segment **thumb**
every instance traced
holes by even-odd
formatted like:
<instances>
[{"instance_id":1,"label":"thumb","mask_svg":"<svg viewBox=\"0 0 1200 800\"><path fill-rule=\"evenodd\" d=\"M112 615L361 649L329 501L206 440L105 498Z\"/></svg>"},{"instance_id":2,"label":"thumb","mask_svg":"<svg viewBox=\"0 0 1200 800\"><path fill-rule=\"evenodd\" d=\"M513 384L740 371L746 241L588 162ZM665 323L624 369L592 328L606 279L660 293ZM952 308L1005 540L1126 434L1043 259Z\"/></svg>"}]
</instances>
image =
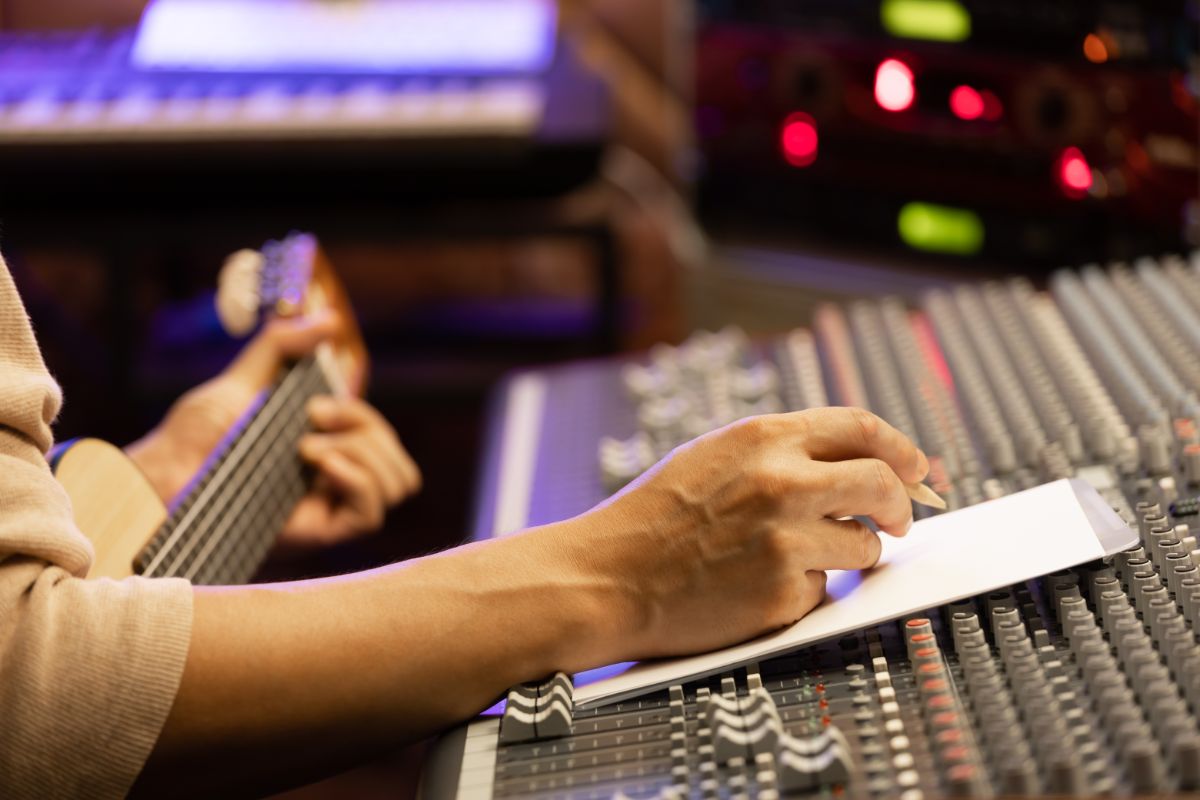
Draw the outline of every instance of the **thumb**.
<instances>
[{"instance_id":1,"label":"thumb","mask_svg":"<svg viewBox=\"0 0 1200 800\"><path fill-rule=\"evenodd\" d=\"M260 331L242 351L227 370L227 375L256 386L268 384L274 377L279 367L285 360L299 358L312 352L319 343L329 338L336 332L338 325L337 315L328 309L313 314L286 318L274 318Z\"/></svg>"}]
</instances>

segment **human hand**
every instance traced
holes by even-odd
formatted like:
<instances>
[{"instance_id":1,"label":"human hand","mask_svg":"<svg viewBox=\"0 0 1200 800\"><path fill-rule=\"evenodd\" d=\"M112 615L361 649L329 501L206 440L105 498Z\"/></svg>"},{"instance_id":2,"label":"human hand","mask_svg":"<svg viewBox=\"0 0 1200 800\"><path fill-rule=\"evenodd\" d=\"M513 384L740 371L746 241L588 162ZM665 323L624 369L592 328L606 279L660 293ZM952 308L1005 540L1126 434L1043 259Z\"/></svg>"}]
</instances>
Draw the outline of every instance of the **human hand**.
<instances>
[{"instance_id":1,"label":"human hand","mask_svg":"<svg viewBox=\"0 0 1200 800\"><path fill-rule=\"evenodd\" d=\"M330 543L379 526L386 508L419 489L420 472L385 419L364 401L352 397L315 397L307 410L315 431L301 439L301 456L318 469L312 490L298 504L281 534L282 544ZM186 393L173 405L160 425L126 450L140 467L165 503L185 487L227 433L277 375L282 363L307 355L337 331L337 317L328 313L305 317L271 320L222 373Z\"/></svg>"},{"instance_id":2,"label":"human hand","mask_svg":"<svg viewBox=\"0 0 1200 800\"><path fill-rule=\"evenodd\" d=\"M924 454L904 435L868 411L849 408L825 408L742 420L680 447L613 499L578 519L587 530L575 530L562 546L570 562L627 624L614 631L615 648L604 655L620 660L702 651L740 641L795 621L817 606L824 597L825 569L864 569L875 564L882 550L878 535L860 521L838 519L849 516L870 517L883 532L903 537L912 525L912 507L904 483L923 480L930 467Z\"/></svg>"},{"instance_id":3,"label":"human hand","mask_svg":"<svg viewBox=\"0 0 1200 800\"><path fill-rule=\"evenodd\" d=\"M299 442L300 455L319 470L312 490L298 503L281 535L281 543L292 545L329 544L382 525L385 510L419 490L422 480L418 467L400 442L393 428L375 408L357 397L318 396L311 399L307 409L315 431L305 435Z\"/></svg>"}]
</instances>

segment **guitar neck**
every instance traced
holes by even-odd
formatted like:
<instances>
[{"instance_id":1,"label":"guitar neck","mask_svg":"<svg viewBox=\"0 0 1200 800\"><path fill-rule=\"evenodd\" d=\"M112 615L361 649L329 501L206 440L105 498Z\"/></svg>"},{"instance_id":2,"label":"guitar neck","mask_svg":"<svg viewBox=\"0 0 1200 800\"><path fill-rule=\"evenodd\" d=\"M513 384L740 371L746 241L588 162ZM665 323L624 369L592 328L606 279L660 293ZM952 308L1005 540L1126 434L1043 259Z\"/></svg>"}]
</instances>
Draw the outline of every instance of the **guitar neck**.
<instances>
[{"instance_id":1,"label":"guitar neck","mask_svg":"<svg viewBox=\"0 0 1200 800\"><path fill-rule=\"evenodd\" d=\"M214 454L136 561L136 572L149 577L184 577L196 584L240 584L250 579L261 565L280 529L309 486L310 474L297 453L298 440L309 429L305 405L312 396L330 391L329 382L318 360L310 356L292 365L262 397Z\"/></svg>"}]
</instances>

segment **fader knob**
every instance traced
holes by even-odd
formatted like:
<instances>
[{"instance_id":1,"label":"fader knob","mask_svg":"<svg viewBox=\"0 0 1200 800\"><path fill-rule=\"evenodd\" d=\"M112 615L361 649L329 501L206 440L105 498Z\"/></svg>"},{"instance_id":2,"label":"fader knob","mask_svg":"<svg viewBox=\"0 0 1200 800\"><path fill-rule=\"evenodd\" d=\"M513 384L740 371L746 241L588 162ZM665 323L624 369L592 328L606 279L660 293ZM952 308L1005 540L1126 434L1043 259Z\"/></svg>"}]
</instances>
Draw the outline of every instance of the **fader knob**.
<instances>
[{"instance_id":1,"label":"fader knob","mask_svg":"<svg viewBox=\"0 0 1200 800\"><path fill-rule=\"evenodd\" d=\"M1132 745L1126 752L1126 763L1130 781L1136 792L1148 792L1160 789L1163 782L1162 765L1155 747L1150 741Z\"/></svg>"},{"instance_id":2,"label":"fader knob","mask_svg":"<svg viewBox=\"0 0 1200 800\"><path fill-rule=\"evenodd\" d=\"M950 796L967 798L981 796L985 794L982 790L979 777L978 770L974 764L966 763L952 765L947 771L946 776Z\"/></svg>"},{"instance_id":3,"label":"fader knob","mask_svg":"<svg viewBox=\"0 0 1200 800\"><path fill-rule=\"evenodd\" d=\"M1087 792L1087 781L1082 765L1076 756L1067 756L1052 763L1049 770L1049 789L1053 792L1058 794L1078 796Z\"/></svg>"},{"instance_id":4,"label":"fader knob","mask_svg":"<svg viewBox=\"0 0 1200 800\"><path fill-rule=\"evenodd\" d=\"M1189 444L1183 448L1183 467L1184 477L1188 484L1192 486L1200 486L1200 444Z\"/></svg>"},{"instance_id":5,"label":"fader knob","mask_svg":"<svg viewBox=\"0 0 1200 800\"><path fill-rule=\"evenodd\" d=\"M1000 768L1001 791L1004 795L1021 796L1032 795L1037 791L1038 785L1036 765L1031 758L1014 757Z\"/></svg>"},{"instance_id":6,"label":"fader knob","mask_svg":"<svg viewBox=\"0 0 1200 800\"><path fill-rule=\"evenodd\" d=\"M1200 737L1193 735L1175 743L1173 752L1176 771L1179 777L1181 789L1193 791L1200 788Z\"/></svg>"},{"instance_id":7,"label":"fader knob","mask_svg":"<svg viewBox=\"0 0 1200 800\"><path fill-rule=\"evenodd\" d=\"M1153 475L1162 475L1170 472L1171 466L1171 442L1157 426L1147 426L1142 427L1139 433L1139 438L1142 460L1147 470Z\"/></svg>"}]
</instances>

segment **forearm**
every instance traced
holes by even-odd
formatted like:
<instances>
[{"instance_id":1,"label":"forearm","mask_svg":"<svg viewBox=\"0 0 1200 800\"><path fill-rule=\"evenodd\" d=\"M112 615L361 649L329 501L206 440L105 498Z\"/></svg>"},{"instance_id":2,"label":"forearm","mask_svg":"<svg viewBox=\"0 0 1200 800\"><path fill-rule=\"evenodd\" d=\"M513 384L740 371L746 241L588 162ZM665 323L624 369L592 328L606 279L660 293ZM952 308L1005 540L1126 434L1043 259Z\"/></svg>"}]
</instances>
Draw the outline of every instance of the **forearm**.
<instances>
[{"instance_id":1,"label":"forearm","mask_svg":"<svg viewBox=\"0 0 1200 800\"><path fill-rule=\"evenodd\" d=\"M197 589L191 649L176 703L137 788L153 792L182 788L195 795L223 794L230 789L253 794L331 773L380 750L425 737L488 706L512 684L540 677L558 669L576 670L609 660L621 647L620 617L606 589L568 552L585 522L573 521L498 541L343 578L242 588Z\"/></svg>"}]
</instances>

